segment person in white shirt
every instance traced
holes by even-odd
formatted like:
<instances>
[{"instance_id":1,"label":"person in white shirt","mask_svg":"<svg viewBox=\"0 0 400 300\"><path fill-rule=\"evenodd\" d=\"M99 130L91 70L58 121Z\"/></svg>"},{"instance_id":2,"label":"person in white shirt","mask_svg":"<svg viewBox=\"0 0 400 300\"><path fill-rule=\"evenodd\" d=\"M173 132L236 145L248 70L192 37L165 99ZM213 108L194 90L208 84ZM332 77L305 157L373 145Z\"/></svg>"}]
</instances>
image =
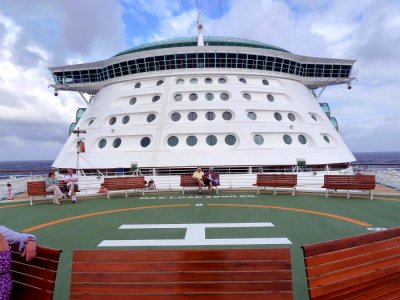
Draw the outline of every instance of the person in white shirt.
<instances>
[{"instance_id":1,"label":"person in white shirt","mask_svg":"<svg viewBox=\"0 0 400 300\"><path fill-rule=\"evenodd\" d=\"M74 174L72 169L68 169L67 174L64 179L66 183L66 185L68 192L68 196L70 196L72 200L72 203L76 203L77 201L76 195L76 191L79 191L79 187L78 176L75 174Z\"/></svg>"}]
</instances>

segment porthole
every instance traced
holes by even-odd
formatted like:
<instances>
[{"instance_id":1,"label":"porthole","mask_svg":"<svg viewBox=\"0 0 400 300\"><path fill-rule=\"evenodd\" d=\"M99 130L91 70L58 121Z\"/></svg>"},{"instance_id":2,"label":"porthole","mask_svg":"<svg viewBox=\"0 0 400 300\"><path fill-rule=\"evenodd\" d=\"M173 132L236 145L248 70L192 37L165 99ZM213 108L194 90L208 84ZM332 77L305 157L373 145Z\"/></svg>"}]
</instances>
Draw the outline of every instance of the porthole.
<instances>
[{"instance_id":1,"label":"porthole","mask_svg":"<svg viewBox=\"0 0 400 300\"><path fill-rule=\"evenodd\" d=\"M190 80L190 84L197 84L198 83L198 79L197 78L193 78L191 79Z\"/></svg>"},{"instance_id":2,"label":"porthole","mask_svg":"<svg viewBox=\"0 0 400 300\"><path fill-rule=\"evenodd\" d=\"M127 124L129 122L130 118L129 116L124 116L122 119L122 124Z\"/></svg>"},{"instance_id":3,"label":"porthole","mask_svg":"<svg viewBox=\"0 0 400 300\"><path fill-rule=\"evenodd\" d=\"M231 146L235 144L236 142L236 137L233 135L227 135L225 138L225 142L226 144Z\"/></svg>"},{"instance_id":4,"label":"porthole","mask_svg":"<svg viewBox=\"0 0 400 300\"><path fill-rule=\"evenodd\" d=\"M248 118L252 120L256 120L257 118L257 117L256 113L252 112L248 112L247 115Z\"/></svg>"},{"instance_id":5,"label":"porthole","mask_svg":"<svg viewBox=\"0 0 400 300\"><path fill-rule=\"evenodd\" d=\"M295 115L292 113L288 113L288 119L291 121L295 121Z\"/></svg>"},{"instance_id":6,"label":"porthole","mask_svg":"<svg viewBox=\"0 0 400 300\"><path fill-rule=\"evenodd\" d=\"M145 137L143 138L142 138L140 142L141 146L145 148L146 147L150 144L151 141L149 137Z\"/></svg>"},{"instance_id":7,"label":"porthole","mask_svg":"<svg viewBox=\"0 0 400 300\"><path fill-rule=\"evenodd\" d=\"M88 124L89 127L94 121L93 119L91 120L90 121Z\"/></svg>"},{"instance_id":8,"label":"porthole","mask_svg":"<svg viewBox=\"0 0 400 300\"><path fill-rule=\"evenodd\" d=\"M134 105L136 103L137 99L138 98L133 97L134 98L131 98L129 103L131 104L129 105Z\"/></svg>"},{"instance_id":9,"label":"porthole","mask_svg":"<svg viewBox=\"0 0 400 300\"><path fill-rule=\"evenodd\" d=\"M160 100L160 97L161 96L157 95L153 97L152 100L153 103L158 102L156 101Z\"/></svg>"},{"instance_id":10,"label":"porthole","mask_svg":"<svg viewBox=\"0 0 400 300\"><path fill-rule=\"evenodd\" d=\"M159 86L163 84L165 82L162 80L158 80L160 81L157 81L156 85Z\"/></svg>"},{"instance_id":11,"label":"porthole","mask_svg":"<svg viewBox=\"0 0 400 300\"><path fill-rule=\"evenodd\" d=\"M176 82L176 84L184 84L184 80L182 79L178 79Z\"/></svg>"},{"instance_id":12,"label":"porthole","mask_svg":"<svg viewBox=\"0 0 400 300\"><path fill-rule=\"evenodd\" d=\"M113 142L113 146L114 148L118 148L121 144L121 138L116 138Z\"/></svg>"},{"instance_id":13,"label":"porthole","mask_svg":"<svg viewBox=\"0 0 400 300\"><path fill-rule=\"evenodd\" d=\"M221 93L220 95L220 99L225 101L229 99L229 95L226 93Z\"/></svg>"},{"instance_id":14,"label":"porthole","mask_svg":"<svg viewBox=\"0 0 400 300\"><path fill-rule=\"evenodd\" d=\"M190 146L195 146L197 143L197 137L195 136L188 136L186 140L187 145Z\"/></svg>"},{"instance_id":15,"label":"porthole","mask_svg":"<svg viewBox=\"0 0 400 300\"><path fill-rule=\"evenodd\" d=\"M99 148L104 148L106 146L107 142L107 140L103 138L103 139L100 140L98 144Z\"/></svg>"},{"instance_id":16,"label":"porthole","mask_svg":"<svg viewBox=\"0 0 400 300\"><path fill-rule=\"evenodd\" d=\"M289 135L285 134L283 137L284 142L289 145L292 143L292 139Z\"/></svg>"},{"instance_id":17,"label":"porthole","mask_svg":"<svg viewBox=\"0 0 400 300\"><path fill-rule=\"evenodd\" d=\"M150 123L152 122L156 119L156 115L154 114L149 114L147 117L147 122Z\"/></svg>"},{"instance_id":18,"label":"porthole","mask_svg":"<svg viewBox=\"0 0 400 300\"><path fill-rule=\"evenodd\" d=\"M207 144L211 146L213 146L217 144L217 137L213 135L209 135L208 137L207 135L206 142Z\"/></svg>"},{"instance_id":19,"label":"porthole","mask_svg":"<svg viewBox=\"0 0 400 300\"><path fill-rule=\"evenodd\" d=\"M268 94L267 97L268 101L273 102L274 100L274 96L272 94Z\"/></svg>"},{"instance_id":20,"label":"porthole","mask_svg":"<svg viewBox=\"0 0 400 300\"><path fill-rule=\"evenodd\" d=\"M177 94L174 96L174 100L178 102L182 100L183 98L182 94Z\"/></svg>"},{"instance_id":21,"label":"porthole","mask_svg":"<svg viewBox=\"0 0 400 300\"><path fill-rule=\"evenodd\" d=\"M214 120L215 118L215 113L213 112L207 112L206 115L206 119L210 121Z\"/></svg>"},{"instance_id":22,"label":"porthole","mask_svg":"<svg viewBox=\"0 0 400 300\"><path fill-rule=\"evenodd\" d=\"M299 142L304 145L305 144L307 143L307 140L305 136L303 135L299 135L298 138Z\"/></svg>"},{"instance_id":23,"label":"porthole","mask_svg":"<svg viewBox=\"0 0 400 300\"><path fill-rule=\"evenodd\" d=\"M174 112L171 116L171 120L175 122L180 120L181 118L181 117L180 113L175 112L175 114Z\"/></svg>"},{"instance_id":24,"label":"porthole","mask_svg":"<svg viewBox=\"0 0 400 300\"><path fill-rule=\"evenodd\" d=\"M275 111L274 116L277 121L281 121L282 119L282 115L280 113L276 112Z\"/></svg>"},{"instance_id":25,"label":"porthole","mask_svg":"<svg viewBox=\"0 0 400 300\"><path fill-rule=\"evenodd\" d=\"M315 115L311 115L311 118L315 121L317 121L317 119Z\"/></svg>"},{"instance_id":26,"label":"porthole","mask_svg":"<svg viewBox=\"0 0 400 300\"><path fill-rule=\"evenodd\" d=\"M194 101L196 101L198 99L198 95L194 93L193 93L189 95L189 100Z\"/></svg>"},{"instance_id":27,"label":"porthole","mask_svg":"<svg viewBox=\"0 0 400 300\"><path fill-rule=\"evenodd\" d=\"M205 99L209 101L212 101L214 99L214 95L211 93L206 93L205 95Z\"/></svg>"},{"instance_id":28,"label":"porthole","mask_svg":"<svg viewBox=\"0 0 400 300\"><path fill-rule=\"evenodd\" d=\"M169 146L174 147L177 145L178 145L179 141L179 140L176 136L172 136L168 138L167 142Z\"/></svg>"},{"instance_id":29,"label":"porthole","mask_svg":"<svg viewBox=\"0 0 400 300\"><path fill-rule=\"evenodd\" d=\"M246 79L242 78L239 78L239 81L242 83L246 84L247 80L246 82Z\"/></svg>"},{"instance_id":30,"label":"porthole","mask_svg":"<svg viewBox=\"0 0 400 300\"><path fill-rule=\"evenodd\" d=\"M227 83L226 82L226 79L224 78L219 78L218 81L218 83L223 84Z\"/></svg>"},{"instance_id":31,"label":"porthole","mask_svg":"<svg viewBox=\"0 0 400 300\"><path fill-rule=\"evenodd\" d=\"M205 81L206 84L212 84L213 82L214 81L210 78L206 78Z\"/></svg>"},{"instance_id":32,"label":"porthole","mask_svg":"<svg viewBox=\"0 0 400 300\"><path fill-rule=\"evenodd\" d=\"M255 134L257 135L254 135L253 139L255 143L255 144L260 145L262 145L264 143L264 139L261 135Z\"/></svg>"},{"instance_id":33,"label":"porthole","mask_svg":"<svg viewBox=\"0 0 400 300\"><path fill-rule=\"evenodd\" d=\"M226 112L223 112L222 117L224 120L228 120L227 121L232 119L232 113L227 111L225 111Z\"/></svg>"},{"instance_id":34,"label":"porthole","mask_svg":"<svg viewBox=\"0 0 400 300\"><path fill-rule=\"evenodd\" d=\"M111 125L114 125L115 124L117 119L116 118L114 115L113 118L112 116L109 120L109 124Z\"/></svg>"},{"instance_id":35,"label":"porthole","mask_svg":"<svg viewBox=\"0 0 400 300\"><path fill-rule=\"evenodd\" d=\"M330 138L329 140L328 136L324 135L323 138L327 143L330 143Z\"/></svg>"},{"instance_id":36,"label":"porthole","mask_svg":"<svg viewBox=\"0 0 400 300\"><path fill-rule=\"evenodd\" d=\"M198 116L196 112L189 112L187 117L189 121L194 121L196 120Z\"/></svg>"},{"instance_id":37,"label":"porthole","mask_svg":"<svg viewBox=\"0 0 400 300\"><path fill-rule=\"evenodd\" d=\"M269 81L267 79L263 79L262 82L263 85L269 85Z\"/></svg>"},{"instance_id":38,"label":"porthole","mask_svg":"<svg viewBox=\"0 0 400 300\"><path fill-rule=\"evenodd\" d=\"M137 83L136 83L134 87L136 88L134 89L137 89L141 87L141 83L139 82Z\"/></svg>"},{"instance_id":39,"label":"porthole","mask_svg":"<svg viewBox=\"0 0 400 300\"><path fill-rule=\"evenodd\" d=\"M248 93L244 93L243 96L245 99L250 100L251 100L251 95Z\"/></svg>"}]
</instances>

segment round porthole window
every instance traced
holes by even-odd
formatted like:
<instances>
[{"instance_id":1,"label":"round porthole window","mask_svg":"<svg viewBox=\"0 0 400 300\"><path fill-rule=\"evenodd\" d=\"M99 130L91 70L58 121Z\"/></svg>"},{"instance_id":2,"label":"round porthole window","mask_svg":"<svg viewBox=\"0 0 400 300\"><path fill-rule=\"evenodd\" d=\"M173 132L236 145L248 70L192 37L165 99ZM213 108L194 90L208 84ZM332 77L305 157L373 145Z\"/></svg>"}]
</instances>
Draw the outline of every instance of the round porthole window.
<instances>
[{"instance_id":1,"label":"round porthole window","mask_svg":"<svg viewBox=\"0 0 400 300\"><path fill-rule=\"evenodd\" d=\"M274 116L277 121L281 121L282 119L282 115L280 113L276 112L275 111Z\"/></svg>"},{"instance_id":2,"label":"round porthole window","mask_svg":"<svg viewBox=\"0 0 400 300\"><path fill-rule=\"evenodd\" d=\"M88 124L89 127L94 121L93 119L91 120L90 121Z\"/></svg>"},{"instance_id":3,"label":"round porthole window","mask_svg":"<svg viewBox=\"0 0 400 300\"><path fill-rule=\"evenodd\" d=\"M140 143L142 147L146 147L149 146L149 145L151 141L149 137L145 137L141 139Z\"/></svg>"},{"instance_id":4,"label":"round porthole window","mask_svg":"<svg viewBox=\"0 0 400 300\"><path fill-rule=\"evenodd\" d=\"M244 93L243 96L245 99L250 100L251 100L251 95L248 93Z\"/></svg>"},{"instance_id":5,"label":"round porthole window","mask_svg":"<svg viewBox=\"0 0 400 300\"><path fill-rule=\"evenodd\" d=\"M206 93L205 95L205 99L209 101L212 101L214 99L214 95L211 93Z\"/></svg>"},{"instance_id":6,"label":"round porthole window","mask_svg":"<svg viewBox=\"0 0 400 300\"><path fill-rule=\"evenodd\" d=\"M226 93L221 93L220 95L220 99L225 101L229 99L229 95Z\"/></svg>"},{"instance_id":7,"label":"round porthole window","mask_svg":"<svg viewBox=\"0 0 400 300\"><path fill-rule=\"evenodd\" d=\"M177 94L174 96L174 100L178 102L182 100L183 98L182 94Z\"/></svg>"},{"instance_id":8,"label":"round porthole window","mask_svg":"<svg viewBox=\"0 0 400 300\"><path fill-rule=\"evenodd\" d=\"M134 87L136 88L134 89L137 89L141 87L141 83L139 82L137 83L136 83Z\"/></svg>"},{"instance_id":9,"label":"round porthole window","mask_svg":"<svg viewBox=\"0 0 400 300\"><path fill-rule=\"evenodd\" d=\"M261 135L255 134L257 135L254 135L253 139L255 143L255 144L260 145L262 145L264 143L264 139Z\"/></svg>"},{"instance_id":10,"label":"round porthole window","mask_svg":"<svg viewBox=\"0 0 400 300\"><path fill-rule=\"evenodd\" d=\"M176 82L176 84L184 84L184 80L182 79L178 79Z\"/></svg>"},{"instance_id":11,"label":"round porthole window","mask_svg":"<svg viewBox=\"0 0 400 300\"><path fill-rule=\"evenodd\" d=\"M252 120L256 120L257 118L257 117L256 113L252 112L248 112L247 114L248 118Z\"/></svg>"},{"instance_id":12,"label":"round porthole window","mask_svg":"<svg viewBox=\"0 0 400 300\"><path fill-rule=\"evenodd\" d=\"M116 138L113 142L113 146L114 148L118 148L121 144L121 138Z\"/></svg>"},{"instance_id":13,"label":"round porthole window","mask_svg":"<svg viewBox=\"0 0 400 300\"><path fill-rule=\"evenodd\" d=\"M137 99L137 98L134 97L130 99L130 105L134 105L136 103Z\"/></svg>"},{"instance_id":14,"label":"round porthole window","mask_svg":"<svg viewBox=\"0 0 400 300\"><path fill-rule=\"evenodd\" d=\"M273 102L274 100L274 96L270 94L268 94L267 97L268 101Z\"/></svg>"},{"instance_id":15,"label":"round porthole window","mask_svg":"<svg viewBox=\"0 0 400 300\"><path fill-rule=\"evenodd\" d=\"M174 112L171 116L171 120L175 122L180 120L181 118L181 117L180 113L175 112L175 114Z\"/></svg>"},{"instance_id":16,"label":"round porthole window","mask_svg":"<svg viewBox=\"0 0 400 300\"><path fill-rule=\"evenodd\" d=\"M190 146L195 146L197 143L197 137L195 136L188 136L186 140L187 145Z\"/></svg>"},{"instance_id":17,"label":"round porthole window","mask_svg":"<svg viewBox=\"0 0 400 300\"><path fill-rule=\"evenodd\" d=\"M226 79L224 78L219 78L218 81L218 83L223 84L227 83L226 82Z\"/></svg>"},{"instance_id":18,"label":"round porthole window","mask_svg":"<svg viewBox=\"0 0 400 300\"><path fill-rule=\"evenodd\" d=\"M130 118L129 116L124 116L122 119L122 124L127 124L129 122Z\"/></svg>"},{"instance_id":19,"label":"round porthole window","mask_svg":"<svg viewBox=\"0 0 400 300\"><path fill-rule=\"evenodd\" d=\"M206 84L212 84L213 82L214 81L210 78L206 78L205 81Z\"/></svg>"},{"instance_id":20,"label":"round porthole window","mask_svg":"<svg viewBox=\"0 0 400 300\"><path fill-rule=\"evenodd\" d=\"M236 137L233 135L227 135L225 138L225 142L226 144L231 146L235 144L236 142Z\"/></svg>"},{"instance_id":21,"label":"round porthole window","mask_svg":"<svg viewBox=\"0 0 400 300\"><path fill-rule=\"evenodd\" d=\"M190 80L190 84L197 84L198 83L198 79L197 78L193 78Z\"/></svg>"},{"instance_id":22,"label":"round porthole window","mask_svg":"<svg viewBox=\"0 0 400 300\"><path fill-rule=\"evenodd\" d=\"M157 81L156 85L159 86L163 84L165 82L162 80L158 80L160 81Z\"/></svg>"},{"instance_id":23,"label":"round porthole window","mask_svg":"<svg viewBox=\"0 0 400 300\"><path fill-rule=\"evenodd\" d=\"M323 138L327 143L330 143L330 138L329 140L328 136L324 135Z\"/></svg>"},{"instance_id":24,"label":"round porthole window","mask_svg":"<svg viewBox=\"0 0 400 300\"><path fill-rule=\"evenodd\" d=\"M147 122L150 123L152 122L156 119L156 115L154 114L149 114L147 117Z\"/></svg>"},{"instance_id":25,"label":"round porthole window","mask_svg":"<svg viewBox=\"0 0 400 300\"><path fill-rule=\"evenodd\" d=\"M116 122L116 117L114 116L109 119L109 123L110 125L114 125Z\"/></svg>"},{"instance_id":26,"label":"round porthole window","mask_svg":"<svg viewBox=\"0 0 400 300\"><path fill-rule=\"evenodd\" d=\"M263 85L269 85L269 83L267 79L263 79L262 82Z\"/></svg>"},{"instance_id":27,"label":"round porthole window","mask_svg":"<svg viewBox=\"0 0 400 300\"><path fill-rule=\"evenodd\" d=\"M228 111L224 111L226 112L223 112L222 117L225 121L226 119L227 121L232 119L232 113Z\"/></svg>"},{"instance_id":28,"label":"round porthole window","mask_svg":"<svg viewBox=\"0 0 400 300\"><path fill-rule=\"evenodd\" d=\"M99 147L100 148L104 148L106 146L107 142L107 140L103 138L103 139L100 140L98 145Z\"/></svg>"},{"instance_id":29,"label":"round porthole window","mask_svg":"<svg viewBox=\"0 0 400 300\"><path fill-rule=\"evenodd\" d=\"M213 146L217 144L217 137L213 135L209 135L208 137L207 135L206 142L207 144L211 146Z\"/></svg>"},{"instance_id":30,"label":"round porthole window","mask_svg":"<svg viewBox=\"0 0 400 300\"><path fill-rule=\"evenodd\" d=\"M284 142L289 145L290 144L292 143L292 138L288 135L285 134L283 137Z\"/></svg>"},{"instance_id":31,"label":"round porthole window","mask_svg":"<svg viewBox=\"0 0 400 300\"><path fill-rule=\"evenodd\" d=\"M189 100L194 101L196 101L198 98L197 94L193 93L189 95Z\"/></svg>"},{"instance_id":32,"label":"round porthole window","mask_svg":"<svg viewBox=\"0 0 400 300\"><path fill-rule=\"evenodd\" d=\"M242 78L239 78L239 80L240 82L245 84L247 82L246 79Z\"/></svg>"},{"instance_id":33,"label":"round porthole window","mask_svg":"<svg viewBox=\"0 0 400 300\"><path fill-rule=\"evenodd\" d=\"M215 113L213 112L207 112L206 115L206 119L210 121L214 120L215 118Z\"/></svg>"},{"instance_id":34,"label":"round porthole window","mask_svg":"<svg viewBox=\"0 0 400 300\"><path fill-rule=\"evenodd\" d=\"M169 137L167 142L169 146L174 147L177 145L178 145L179 141L179 140L176 136L173 136Z\"/></svg>"},{"instance_id":35,"label":"round porthole window","mask_svg":"<svg viewBox=\"0 0 400 300\"><path fill-rule=\"evenodd\" d=\"M305 136L303 135L299 135L298 138L299 142L304 145L305 144L307 143L307 140Z\"/></svg>"},{"instance_id":36,"label":"round porthole window","mask_svg":"<svg viewBox=\"0 0 400 300\"><path fill-rule=\"evenodd\" d=\"M292 113L288 113L288 119L291 121L295 121L295 115Z\"/></svg>"},{"instance_id":37,"label":"round porthole window","mask_svg":"<svg viewBox=\"0 0 400 300\"><path fill-rule=\"evenodd\" d=\"M157 95L153 97L152 100L153 103L158 101L159 99L160 101L160 97L161 96Z\"/></svg>"},{"instance_id":38,"label":"round porthole window","mask_svg":"<svg viewBox=\"0 0 400 300\"><path fill-rule=\"evenodd\" d=\"M189 112L187 117L189 121L195 121L197 118L198 117L196 112Z\"/></svg>"}]
</instances>

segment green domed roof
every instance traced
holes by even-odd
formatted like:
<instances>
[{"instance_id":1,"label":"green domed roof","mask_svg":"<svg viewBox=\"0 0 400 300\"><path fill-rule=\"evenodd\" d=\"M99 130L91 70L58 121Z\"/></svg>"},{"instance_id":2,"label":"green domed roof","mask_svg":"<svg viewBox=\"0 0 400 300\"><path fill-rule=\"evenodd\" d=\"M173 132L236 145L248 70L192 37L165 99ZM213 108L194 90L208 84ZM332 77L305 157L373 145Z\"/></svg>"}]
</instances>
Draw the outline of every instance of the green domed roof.
<instances>
[{"instance_id":1,"label":"green domed roof","mask_svg":"<svg viewBox=\"0 0 400 300\"><path fill-rule=\"evenodd\" d=\"M253 40L238 38L227 37L223 37L205 36L204 39L204 43L209 46L224 46L243 47L258 48L274 50L278 51L289 52L285 49L261 42ZM197 37L191 37L189 38L179 38L161 41L150 43L135 47L119 53L114 56L119 56L131 53L159 49L179 47L197 46Z\"/></svg>"}]
</instances>

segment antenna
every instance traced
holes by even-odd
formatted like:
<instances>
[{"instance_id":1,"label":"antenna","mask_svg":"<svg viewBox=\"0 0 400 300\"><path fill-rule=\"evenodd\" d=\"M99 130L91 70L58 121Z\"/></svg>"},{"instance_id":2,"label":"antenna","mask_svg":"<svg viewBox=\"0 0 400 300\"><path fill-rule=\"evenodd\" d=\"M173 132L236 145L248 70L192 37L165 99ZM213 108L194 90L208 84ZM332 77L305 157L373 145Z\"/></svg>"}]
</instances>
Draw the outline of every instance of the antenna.
<instances>
[{"instance_id":1,"label":"antenna","mask_svg":"<svg viewBox=\"0 0 400 300\"><path fill-rule=\"evenodd\" d=\"M204 46L203 29L202 14L199 10L198 12L197 23L198 35L197 40L198 38L198 46ZM197 1L196 2L197 4Z\"/></svg>"}]
</instances>

